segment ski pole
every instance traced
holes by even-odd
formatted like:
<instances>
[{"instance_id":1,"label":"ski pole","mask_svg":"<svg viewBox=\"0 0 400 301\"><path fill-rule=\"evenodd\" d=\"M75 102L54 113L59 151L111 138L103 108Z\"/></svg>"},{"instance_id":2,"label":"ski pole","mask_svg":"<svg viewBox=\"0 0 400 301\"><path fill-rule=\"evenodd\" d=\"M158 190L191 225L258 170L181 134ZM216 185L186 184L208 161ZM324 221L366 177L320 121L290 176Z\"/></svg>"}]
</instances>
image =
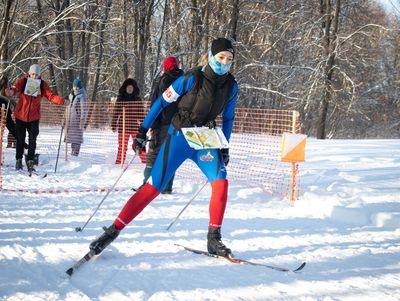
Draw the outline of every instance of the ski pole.
<instances>
[{"instance_id":1,"label":"ski pole","mask_svg":"<svg viewBox=\"0 0 400 301\"><path fill-rule=\"evenodd\" d=\"M198 190L188 202L179 213L176 217L169 225L166 229L168 231L171 227L178 219L180 216L184 211L197 196L202 190L206 185L208 182L207 180Z\"/></svg>"},{"instance_id":2,"label":"ski pole","mask_svg":"<svg viewBox=\"0 0 400 301\"><path fill-rule=\"evenodd\" d=\"M61 143L62 137L64 126L63 127L62 125L61 130L59 141L57 156L56 161L54 174L55 172L56 174L58 162L60 150Z\"/></svg>"},{"instance_id":3,"label":"ski pole","mask_svg":"<svg viewBox=\"0 0 400 301\"><path fill-rule=\"evenodd\" d=\"M84 225L82 226L84 227L76 227L75 230L77 232L82 232L92 218L98 210L102 204L111 192L115 187L119 181L122 176L133 161L137 155L136 152L129 162L124 168L119 176L113 185L108 191L96 208L93 213L88 219Z\"/></svg>"}]
</instances>

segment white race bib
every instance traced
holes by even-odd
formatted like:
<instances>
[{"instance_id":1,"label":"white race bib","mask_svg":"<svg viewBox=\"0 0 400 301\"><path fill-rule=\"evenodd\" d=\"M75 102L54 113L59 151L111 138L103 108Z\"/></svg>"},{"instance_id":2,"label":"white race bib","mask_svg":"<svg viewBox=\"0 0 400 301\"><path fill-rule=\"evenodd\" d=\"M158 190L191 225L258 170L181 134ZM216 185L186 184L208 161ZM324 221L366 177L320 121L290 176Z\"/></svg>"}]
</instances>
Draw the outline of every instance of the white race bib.
<instances>
[{"instance_id":1,"label":"white race bib","mask_svg":"<svg viewBox=\"0 0 400 301\"><path fill-rule=\"evenodd\" d=\"M169 103L175 102L180 96L173 88L174 87L170 86L164 91L162 95L165 101L167 101Z\"/></svg>"}]
</instances>

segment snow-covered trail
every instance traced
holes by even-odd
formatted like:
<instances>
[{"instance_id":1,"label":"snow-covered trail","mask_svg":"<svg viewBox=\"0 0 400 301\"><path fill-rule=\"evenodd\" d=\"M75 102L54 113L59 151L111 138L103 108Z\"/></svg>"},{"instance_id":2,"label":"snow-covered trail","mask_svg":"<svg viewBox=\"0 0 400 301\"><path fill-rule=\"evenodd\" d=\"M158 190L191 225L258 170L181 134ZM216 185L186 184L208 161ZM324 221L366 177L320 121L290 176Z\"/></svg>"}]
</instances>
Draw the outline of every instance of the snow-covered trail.
<instances>
[{"instance_id":1,"label":"snow-covered trail","mask_svg":"<svg viewBox=\"0 0 400 301\"><path fill-rule=\"evenodd\" d=\"M0 300L256 300L400 300L400 142L396 140L341 140L321 141L310 139L307 145L307 162L301 164L301 198L293 205L258 188L248 187L242 183L230 182L229 199L223 230L223 240L234 252L236 256L269 264L293 267L306 260L307 267L300 274L284 273L257 266L237 265L184 251L174 243L205 249L208 217L208 200L211 190L207 185L168 232L166 228L191 197L204 183L176 181L174 195L162 195L150 204L99 257L82 268L70 280L64 272L88 251L88 245L101 231L101 226L109 226L133 191L127 189L111 193L92 220L82 233L75 232L75 227L83 225L106 192L43 194L0 192ZM14 179L38 189L52 186L60 188L78 187L90 179L99 187L109 187L120 173L120 169L100 166L92 166L70 161L61 163L60 170L69 170L64 181L62 174L51 174L52 166L43 165L40 169L49 171L48 178L42 179L16 174ZM121 181L123 187L140 183L141 176L128 171Z\"/></svg>"}]
</instances>

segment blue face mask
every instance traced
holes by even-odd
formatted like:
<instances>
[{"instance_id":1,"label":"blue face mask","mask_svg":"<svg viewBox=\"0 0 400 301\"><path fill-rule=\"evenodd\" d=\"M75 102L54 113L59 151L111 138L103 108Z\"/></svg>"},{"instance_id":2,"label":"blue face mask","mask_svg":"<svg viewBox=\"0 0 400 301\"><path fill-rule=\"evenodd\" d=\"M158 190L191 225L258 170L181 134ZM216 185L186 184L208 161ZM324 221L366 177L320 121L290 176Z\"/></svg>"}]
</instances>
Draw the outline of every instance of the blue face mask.
<instances>
[{"instance_id":1,"label":"blue face mask","mask_svg":"<svg viewBox=\"0 0 400 301\"><path fill-rule=\"evenodd\" d=\"M217 61L210 51L209 50L208 59L208 63L214 72L219 75L223 75L229 72L230 68L231 68L232 64L223 64Z\"/></svg>"}]
</instances>

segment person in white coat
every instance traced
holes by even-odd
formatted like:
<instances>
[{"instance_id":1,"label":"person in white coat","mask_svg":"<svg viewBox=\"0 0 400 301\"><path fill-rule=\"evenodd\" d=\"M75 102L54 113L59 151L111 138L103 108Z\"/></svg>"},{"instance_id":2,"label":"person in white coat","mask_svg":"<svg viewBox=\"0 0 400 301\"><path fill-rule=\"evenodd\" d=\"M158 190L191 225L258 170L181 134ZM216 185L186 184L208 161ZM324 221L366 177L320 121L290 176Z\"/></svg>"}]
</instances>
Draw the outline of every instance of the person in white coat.
<instances>
[{"instance_id":1,"label":"person in white coat","mask_svg":"<svg viewBox=\"0 0 400 301\"><path fill-rule=\"evenodd\" d=\"M66 143L71 143L71 156L78 156L80 151L81 145L83 142L83 132L86 128L87 116L87 93L80 78L73 81L73 86L72 91L69 95L69 109L68 122L66 132Z\"/></svg>"}]
</instances>

